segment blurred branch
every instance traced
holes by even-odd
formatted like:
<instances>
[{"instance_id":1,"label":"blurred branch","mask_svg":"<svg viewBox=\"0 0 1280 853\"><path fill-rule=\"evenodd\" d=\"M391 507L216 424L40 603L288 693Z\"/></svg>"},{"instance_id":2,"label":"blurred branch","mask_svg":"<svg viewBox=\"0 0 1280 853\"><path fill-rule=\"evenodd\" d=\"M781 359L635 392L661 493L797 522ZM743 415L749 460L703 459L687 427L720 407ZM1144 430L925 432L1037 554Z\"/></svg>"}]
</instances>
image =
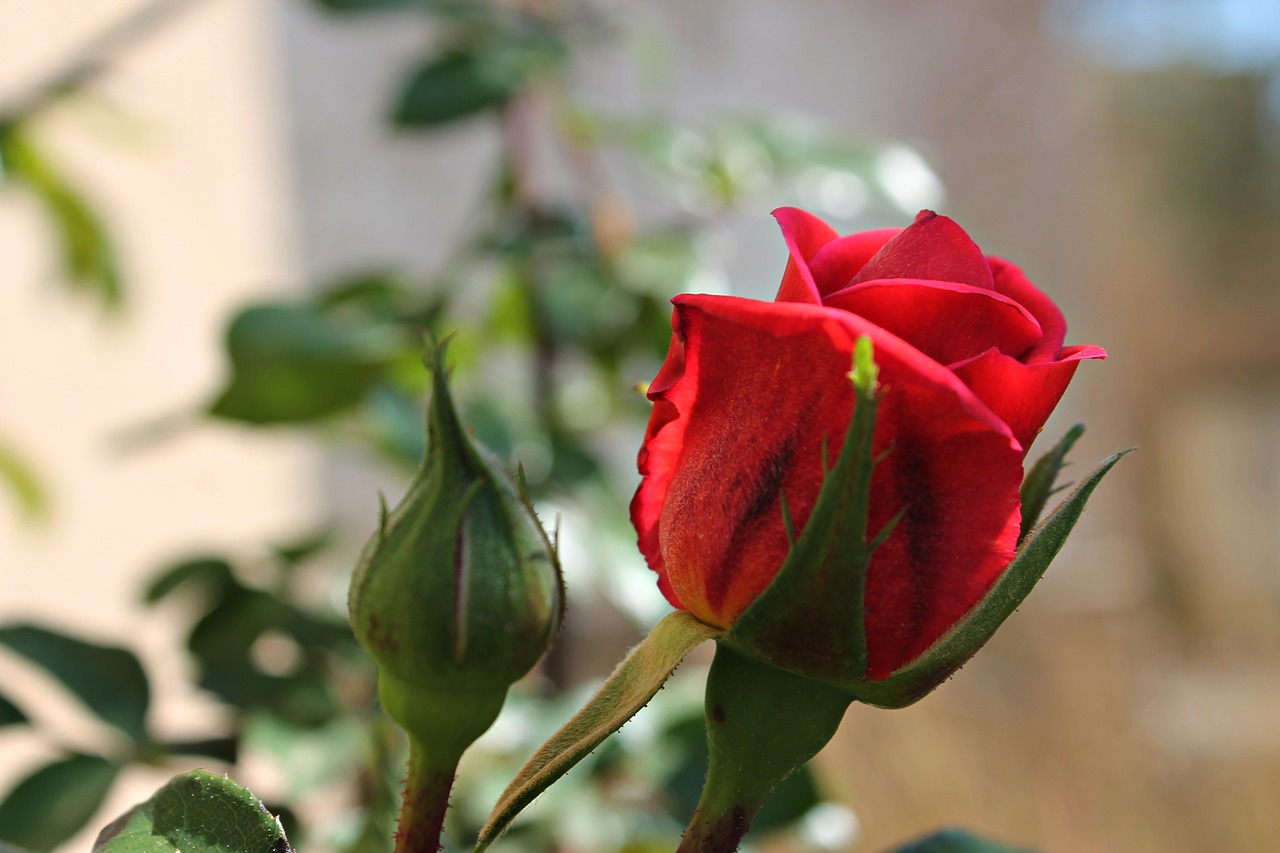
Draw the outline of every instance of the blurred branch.
<instances>
[{"instance_id":1,"label":"blurred branch","mask_svg":"<svg viewBox=\"0 0 1280 853\"><path fill-rule=\"evenodd\" d=\"M154 0L143 5L109 27L87 43L63 66L0 109L0 127L16 123L33 115L67 94L80 88L104 70L115 56L199 0Z\"/></svg>"}]
</instances>

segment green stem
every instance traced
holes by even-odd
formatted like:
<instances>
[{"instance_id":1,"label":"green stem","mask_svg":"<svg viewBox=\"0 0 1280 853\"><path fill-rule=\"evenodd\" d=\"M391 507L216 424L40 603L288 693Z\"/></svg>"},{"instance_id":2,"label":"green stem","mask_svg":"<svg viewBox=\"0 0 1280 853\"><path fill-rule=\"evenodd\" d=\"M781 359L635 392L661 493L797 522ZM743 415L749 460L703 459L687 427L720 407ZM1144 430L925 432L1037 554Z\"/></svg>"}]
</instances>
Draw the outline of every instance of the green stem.
<instances>
[{"instance_id":1,"label":"green stem","mask_svg":"<svg viewBox=\"0 0 1280 853\"><path fill-rule=\"evenodd\" d=\"M709 754L708 781L677 853L731 853L737 849L757 813L778 783L809 761L832 737L853 697L830 686L769 666L737 653L720 641L707 681L706 702Z\"/></svg>"},{"instance_id":2,"label":"green stem","mask_svg":"<svg viewBox=\"0 0 1280 853\"><path fill-rule=\"evenodd\" d=\"M396 834L395 853L437 853L441 848L441 838L445 815L449 806L451 789L456 775L457 759L433 760L416 740L411 739L408 767L403 800Z\"/></svg>"}]
</instances>

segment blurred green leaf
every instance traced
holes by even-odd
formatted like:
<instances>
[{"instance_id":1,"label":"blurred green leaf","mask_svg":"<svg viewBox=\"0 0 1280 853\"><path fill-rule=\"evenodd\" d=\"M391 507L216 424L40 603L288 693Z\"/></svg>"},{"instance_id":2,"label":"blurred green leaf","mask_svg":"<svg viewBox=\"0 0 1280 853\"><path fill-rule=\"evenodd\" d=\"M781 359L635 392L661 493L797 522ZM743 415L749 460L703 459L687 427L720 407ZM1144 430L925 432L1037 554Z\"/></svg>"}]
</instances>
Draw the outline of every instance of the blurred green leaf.
<instances>
[{"instance_id":1,"label":"blurred green leaf","mask_svg":"<svg viewBox=\"0 0 1280 853\"><path fill-rule=\"evenodd\" d=\"M432 127L461 119L505 104L519 89L524 82L523 75L505 64L486 56L466 53L452 53L428 61L413 72L405 83L393 112L394 122L405 127Z\"/></svg>"},{"instance_id":2,"label":"blurred green leaf","mask_svg":"<svg viewBox=\"0 0 1280 853\"><path fill-rule=\"evenodd\" d=\"M344 623L322 621L296 608L268 592L237 585L225 591L193 627L187 645L200 664L199 684L230 704L246 710L267 709L299 725L314 726L331 719L339 707L321 661L310 658L307 651L352 644L349 627ZM302 655L298 671L286 674L264 673L253 661L253 646L266 632L276 631L298 642Z\"/></svg>"},{"instance_id":3,"label":"blurred green leaf","mask_svg":"<svg viewBox=\"0 0 1280 853\"><path fill-rule=\"evenodd\" d=\"M369 437L374 446L387 457L413 471L419 465L426 451L426 437L423 425L423 394L408 395L384 386L374 390L366 402L365 412L369 425Z\"/></svg>"},{"instance_id":4,"label":"blurred green leaf","mask_svg":"<svg viewBox=\"0 0 1280 853\"><path fill-rule=\"evenodd\" d=\"M233 766L237 761L239 750L239 738L234 736L182 740L166 741L156 744L165 754L176 756L203 756L212 758Z\"/></svg>"},{"instance_id":5,"label":"blurred green leaf","mask_svg":"<svg viewBox=\"0 0 1280 853\"><path fill-rule=\"evenodd\" d=\"M0 130L0 175L28 188L45 209L57 236L64 274L69 283L97 297L108 308L118 308L122 301L122 284L114 246L100 217L55 164L17 126Z\"/></svg>"},{"instance_id":6,"label":"blurred green leaf","mask_svg":"<svg viewBox=\"0 0 1280 853\"><path fill-rule=\"evenodd\" d=\"M226 349L232 365L232 378L210 409L211 415L256 424L296 423L319 419L355 405L362 399L404 342L395 331L367 328L343 329L312 306L273 304L248 307L233 320L227 334Z\"/></svg>"},{"instance_id":7,"label":"blurred green leaf","mask_svg":"<svg viewBox=\"0 0 1280 853\"><path fill-rule=\"evenodd\" d=\"M144 593L144 602L154 603L166 597L179 587L192 583L200 585L210 594L220 594L236 585L232 568L224 559L213 557L205 557L184 561L162 572L153 580Z\"/></svg>"},{"instance_id":8,"label":"blurred green leaf","mask_svg":"<svg viewBox=\"0 0 1280 853\"><path fill-rule=\"evenodd\" d=\"M891 853L1033 853L1025 848L1015 848L976 836L964 830L952 828L941 831L898 848Z\"/></svg>"},{"instance_id":9,"label":"blurred green leaf","mask_svg":"<svg viewBox=\"0 0 1280 853\"><path fill-rule=\"evenodd\" d=\"M80 699L87 708L103 720L127 734L137 743L146 740L146 716L149 703L149 686L145 672L135 655L124 648L94 644L38 626L17 624L0 627L0 643L45 670Z\"/></svg>"},{"instance_id":10,"label":"blurred green leaf","mask_svg":"<svg viewBox=\"0 0 1280 853\"><path fill-rule=\"evenodd\" d=\"M277 557L284 563L290 566L302 563L323 552L333 545L335 536L335 529L328 527L294 541L277 545L272 548Z\"/></svg>"},{"instance_id":11,"label":"blurred green leaf","mask_svg":"<svg viewBox=\"0 0 1280 853\"><path fill-rule=\"evenodd\" d=\"M37 770L15 786L0 806L0 838L13 844L41 853L60 845L83 827L101 806L116 778L118 768L100 756L75 755L51 763Z\"/></svg>"},{"instance_id":12,"label":"blurred green leaf","mask_svg":"<svg viewBox=\"0 0 1280 853\"><path fill-rule=\"evenodd\" d=\"M12 725L20 725L28 722L28 718L24 712L3 695L0 695L0 728Z\"/></svg>"},{"instance_id":13,"label":"blurred green leaf","mask_svg":"<svg viewBox=\"0 0 1280 853\"><path fill-rule=\"evenodd\" d=\"M359 12L375 12L409 8L417 9L449 18L477 18L493 13L487 8L489 4L478 0L313 0L317 5L329 11L338 13Z\"/></svg>"},{"instance_id":14,"label":"blurred green leaf","mask_svg":"<svg viewBox=\"0 0 1280 853\"><path fill-rule=\"evenodd\" d=\"M409 75L393 107L392 119L402 127L428 128L459 120L502 106L535 78L563 62L567 56L564 44L552 34L533 25L532 20L512 18L501 25L488 24L469 43L456 45L423 63Z\"/></svg>"},{"instance_id":15,"label":"blurred green leaf","mask_svg":"<svg viewBox=\"0 0 1280 853\"><path fill-rule=\"evenodd\" d=\"M147 801L136 807L103 830L93 848L94 853L288 853L291 849L280 824L250 792L224 777L198 770L177 776Z\"/></svg>"},{"instance_id":16,"label":"blurred green leaf","mask_svg":"<svg viewBox=\"0 0 1280 853\"><path fill-rule=\"evenodd\" d=\"M46 493L33 469L23 460L13 448L0 441L0 482L4 482L16 498L23 515L32 520L44 517L48 511L48 501Z\"/></svg>"},{"instance_id":17,"label":"blurred green leaf","mask_svg":"<svg viewBox=\"0 0 1280 853\"><path fill-rule=\"evenodd\" d=\"M313 0L317 5L328 10L336 12L347 12L376 11L419 6L423 5L422 0Z\"/></svg>"}]
</instances>

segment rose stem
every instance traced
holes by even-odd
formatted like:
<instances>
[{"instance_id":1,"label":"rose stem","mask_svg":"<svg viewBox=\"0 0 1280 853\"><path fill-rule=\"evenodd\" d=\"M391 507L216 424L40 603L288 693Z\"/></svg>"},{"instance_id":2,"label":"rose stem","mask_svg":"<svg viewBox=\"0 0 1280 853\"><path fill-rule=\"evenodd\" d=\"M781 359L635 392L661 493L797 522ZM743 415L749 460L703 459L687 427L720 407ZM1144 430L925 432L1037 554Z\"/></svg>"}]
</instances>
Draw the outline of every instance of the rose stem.
<instances>
[{"instance_id":1,"label":"rose stem","mask_svg":"<svg viewBox=\"0 0 1280 853\"><path fill-rule=\"evenodd\" d=\"M830 685L778 669L739 654L720 641L707 680L705 703L709 753L708 775L701 797L677 853L731 853L736 850L759 809L779 783L817 754L835 733L853 696Z\"/></svg>"},{"instance_id":2,"label":"rose stem","mask_svg":"<svg viewBox=\"0 0 1280 853\"><path fill-rule=\"evenodd\" d=\"M395 853L436 853L442 848L440 843L445 815L449 805L450 795L456 772L457 760L432 761L417 741L411 738L408 768L402 805L396 834Z\"/></svg>"}]
</instances>

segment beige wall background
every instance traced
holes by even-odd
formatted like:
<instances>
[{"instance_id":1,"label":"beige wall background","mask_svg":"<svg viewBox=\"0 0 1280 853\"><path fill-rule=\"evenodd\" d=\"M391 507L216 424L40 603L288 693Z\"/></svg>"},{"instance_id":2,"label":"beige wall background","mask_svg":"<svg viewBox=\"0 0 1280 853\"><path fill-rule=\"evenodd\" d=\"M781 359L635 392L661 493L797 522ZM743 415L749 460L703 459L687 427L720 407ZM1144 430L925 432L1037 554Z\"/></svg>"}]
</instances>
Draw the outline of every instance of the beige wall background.
<instances>
[{"instance_id":1,"label":"beige wall background","mask_svg":"<svg viewBox=\"0 0 1280 853\"><path fill-rule=\"evenodd\" d=\"M1205 69L1182 57L1172 69L1119 70L1054 27L1061 6L1042 0L804 0L658 0L645 4L602 2L631 35L628 49L590 55L578 74L583 99L618 110L655 110L686 120L732 112L810 116L839 132L909 140L927 153L948 189L945 207L990 251L1017 259L1066 309L1074 342L1106 345L1112 360L1085 366L1047 434L1084 419L1091 429L1074 453L1080 470L1121 446L1141 446L1112 476L1040 589L981 656L924 704L894 714L855 708L820 767L862 823L860 850L875 851L934 827L957 824L1050 851L1266 850L1280 831L1280 597L1280 449L1280 295L1273 206L1242 209L1237 186L1277 186L1275 125L1261 98L1225 97L1213 83L1260 76L1258 69ZM249 551L330 512L368 518L373 479L289 436L202 426L132 455L112 449L119 432L198 402L218 384L220 327L235 305L371 265L430 270L462 226L496 140L482 122L422 138L393 134L382 120L390 91L433 34L398 14L336 22L302 0L203 0L122 57L89 93L49 115L39 128L117 226L132 294L124 316L109 322L59 291L45 233L22 198L0 193L0 431L41 470L54 499L51 519L30 527L0 503L0 619L35 618L134 646L163 673L176 674L164 624L141 619L135 590L164 560L226 542ZM0 4L0 104L134 4L122 0L11 0ZM731 220L728 278L737 293L767 295L783 262L765 209ZM158 718L176 731L210 709L180 693L161 699ZM0 739L0 787L34 759L28 745ZM628 51L643 48L663 56L661 73L639 72ZM1167 193L1208 174L1197 198L1178 206ZM22 675L0 658L0 679Z\"/></svg>"}]
</instances>

